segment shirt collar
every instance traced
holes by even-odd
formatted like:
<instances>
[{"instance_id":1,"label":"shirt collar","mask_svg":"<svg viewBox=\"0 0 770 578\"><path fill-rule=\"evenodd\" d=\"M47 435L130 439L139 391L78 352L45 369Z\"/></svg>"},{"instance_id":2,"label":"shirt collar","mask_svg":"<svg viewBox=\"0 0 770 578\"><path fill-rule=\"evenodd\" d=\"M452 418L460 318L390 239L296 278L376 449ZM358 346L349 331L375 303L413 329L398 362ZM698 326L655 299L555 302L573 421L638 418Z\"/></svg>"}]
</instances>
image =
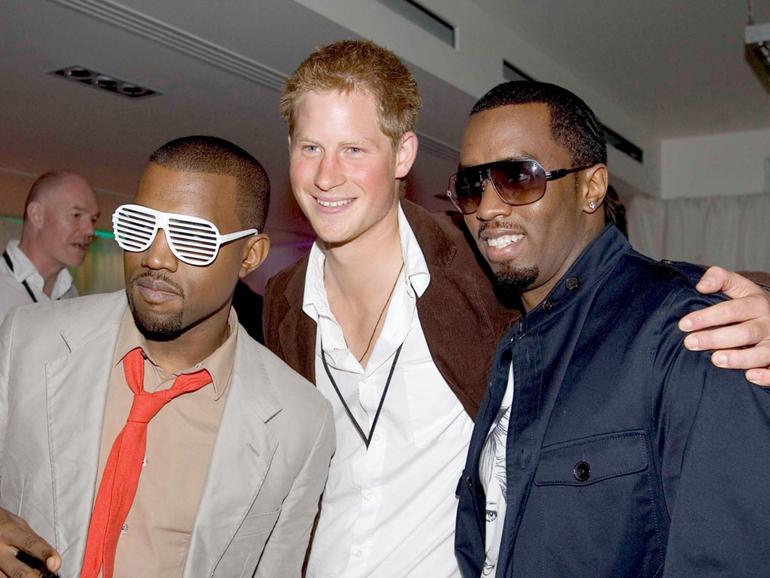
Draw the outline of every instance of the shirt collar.
<instances>
[{"instance_id":1,"label":"shirt collar","mask_svg":"<svg viewBox=\"0 0 770 578\"><path fill-rule=\"evenodd\" d=\"M43 290L44 280L34 265L26 255L19 247L19 240L11 240L7 243L6 250L13 264L13 276L20 283L26 281L41 293ZM50 299L56 300L66 293L72 285L72 277L67 268L65 267L58 273Z\"/></svg>"},{"instance_id":2,"label":"shirt collar","mask_svg":"<svg viewBox=\"0 0 770 578\"><path fill-rule=\"evenodd\" d=\"M409 293L420 298L430 284L430 275L426 260L412 229L399 202L398 211L399 235ZM324 284L324 273L325 255L316 238L311 248L308 261L303 297L303 311L317 323L321 317L333 318L328 302ZM340 330L339 340L344 344L344 339Z\"/></svg>"},{"instance_id":3,"label":"shirt collar","mask_svg":"<svg viewBox=\"0 0 770 578\"><path fill-rule=\"evenodd\" d=\"M166 375L170 378L181 374L192 373L201 369L206 369L212 377L212 396L214 400L220 399L224 394L229 384L234 363L238 329L238 319L235 310L231 307L227 323L228 335L223 344L203 360L191 367L182 371ZM133 319L130 308L126 308L120 323L116 345L113 357L113 366L117 366L129 352L138 347L142 350L144 357L156 367L163 371L149 356L145 337L140 333Z\"/></svg>"},{"instance_id":4,"label":"shirt collar","mask_svg":"<svg viewBox=\"0 0 770 578\"><path fill-rule=\"evenodd\" d=\"M329 305L324 283L324 273L325 255L317 239L311 248L308 261L303 297L303 311L319 325L324 351L346 350L347 346L341 327L334 317ZM399 203L398 210L399 236L403 257L407 294L413 299L419 298L426 290L430 282L430 275L427 262L411 227Z\"/></svg>"},{"instance_id":5,"label":"shirt collar","mask_svg":"<svg viewBox=\"0 0 770 578\"><path fill-rule=\"evenodd\" d=\"M399 203L398 212L399 232L404 261L405 269L410 291L413 291L417 298L422 296L429 285L430 281L430 275L426 260L412 229L406 217L400 204Z\"/></svg>"}]
</instances>

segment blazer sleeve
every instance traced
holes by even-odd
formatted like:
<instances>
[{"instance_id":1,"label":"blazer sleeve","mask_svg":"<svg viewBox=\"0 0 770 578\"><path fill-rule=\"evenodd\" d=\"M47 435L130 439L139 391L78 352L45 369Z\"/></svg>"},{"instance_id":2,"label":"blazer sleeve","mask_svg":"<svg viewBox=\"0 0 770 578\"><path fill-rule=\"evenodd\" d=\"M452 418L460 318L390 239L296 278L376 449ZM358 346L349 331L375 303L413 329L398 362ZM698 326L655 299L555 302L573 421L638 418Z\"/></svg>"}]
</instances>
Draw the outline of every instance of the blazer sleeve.
<instances>
[{"instance_id":1,"label":"blazer sleeve","mask_svg":"<svg viewBox=\"0 0 770 578\"><path fill-rule=\"evenodd\" d=\"M300 576L301 569L307 548L311 530L319 505L320 497L326 482L330 461L335 448L335 433L331 405L325 403L325 415L312 448L288 495L283 502L280 515L260 559L255 576L264 578Z\"/></svg>"},{"instance_id":2,"label":"blazer sleeve","mask_svg":"<svg viewBox=\"0 0 770 578\"><path fill-rule=\"evenodd\" d=\"M660 458L664 494L670 521L664 576L724 575L765 576L770 565L770 549L766 546L770 531L770 393L747 382L741 371L720 369L713 366L707 353L686 351L681 345L682 334L676 329L676 322L685 313L712 304L714 299L691 294L670 297L661 334L661 341L655 354L653 379L662 384L657 405L658 454Z\"/></svg>"},{"instance_id":3,"label":"blazer sleeve","mask_svg":"<svg viewBox=\"0 0 770 578\"><path fill-rule=\"evenodd\" d=\"M0 464L4 457L4 451L8 418L8 397L10 366L12 333L12 327L15 317L13 310L3 321L0 325Z\"/></svg>"}]
</instances>

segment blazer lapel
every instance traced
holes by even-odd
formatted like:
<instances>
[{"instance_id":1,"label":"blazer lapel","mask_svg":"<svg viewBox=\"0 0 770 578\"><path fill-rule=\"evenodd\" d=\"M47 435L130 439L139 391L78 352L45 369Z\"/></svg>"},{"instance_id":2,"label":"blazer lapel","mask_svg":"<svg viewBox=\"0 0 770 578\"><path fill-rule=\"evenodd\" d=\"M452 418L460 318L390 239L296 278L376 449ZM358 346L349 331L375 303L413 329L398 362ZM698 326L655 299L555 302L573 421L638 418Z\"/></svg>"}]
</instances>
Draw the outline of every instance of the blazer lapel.
<instances>
[{"instance_id":1,"label":"blazer lapel","mask_svg":"<svg viewBox=\"0 0 770 578\"><path fill-rule=\"evenodd\" d=\"M196 518L185 568L184 576L189 577L212 574L255 500L269 469L278 442L270 434L266 422L282 409L271 390L274 385L270 383L259 354L254 348L244 330L239 328L238 343L230 386L205 485Z\"/></svg>"},{"instance_id":2,"label":"blazer lapel","mask_svg":"<svg viewBox=\"0 0 770 578\"><path fill-rule=\"evenodd\" d=\"M496 301L490 281L486 278L461 230L448 219L443 219L408 201L402 201L402 207L427 262L431 277L430 285L417 302L419 318L433 361L471 418L475 417L485 390L486 377L498 337L503 327L520 316L517 310L508 310ZM457 334L472 328L474 335L472 339L458 339Z\"/></svg>"},{"instance_id":3,"label":"blazer lapel","mask_svg":"<svg viewBox=\"0 0 770 578\"><path fill-rule=\"evenodd\" d=\"M49 428L49 442L52 467L56 545L63 558L65 567L79 567L82 559L95 489L104 408L111 365L120 319L125 308L125 298L116 295L115 299L109 299L109 307L83 308L81 322L61 331L59 335L67 352L45 364L47 405Z\"/></svg>"}]
</instances>

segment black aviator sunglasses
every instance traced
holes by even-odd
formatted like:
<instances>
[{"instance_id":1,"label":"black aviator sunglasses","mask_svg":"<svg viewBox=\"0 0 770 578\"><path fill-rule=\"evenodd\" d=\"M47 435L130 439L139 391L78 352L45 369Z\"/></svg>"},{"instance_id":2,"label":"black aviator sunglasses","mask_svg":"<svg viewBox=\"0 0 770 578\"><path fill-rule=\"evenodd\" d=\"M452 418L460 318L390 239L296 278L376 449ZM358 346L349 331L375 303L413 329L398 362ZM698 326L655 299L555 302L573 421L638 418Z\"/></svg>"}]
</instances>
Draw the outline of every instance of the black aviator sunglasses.
<instances>
[{"instance_id":1,"label":"black aviator sunglasses","mask_svg":"<svg viewBox=\"0 0 770 578\"><path fill-rule=\"evenodd\" d=\"M477 211L481 201L485 182L488 178L500 199L505 203L512 206L519 206L533 203L541 199L545 194L547 181L557 180L565 176L591 167L591 165L568 169L560 169L547 172L537 160L501 160L460 169L449 179L447 195L455 207L464 214L472 214Z\"/></svg>"}]
</instances>

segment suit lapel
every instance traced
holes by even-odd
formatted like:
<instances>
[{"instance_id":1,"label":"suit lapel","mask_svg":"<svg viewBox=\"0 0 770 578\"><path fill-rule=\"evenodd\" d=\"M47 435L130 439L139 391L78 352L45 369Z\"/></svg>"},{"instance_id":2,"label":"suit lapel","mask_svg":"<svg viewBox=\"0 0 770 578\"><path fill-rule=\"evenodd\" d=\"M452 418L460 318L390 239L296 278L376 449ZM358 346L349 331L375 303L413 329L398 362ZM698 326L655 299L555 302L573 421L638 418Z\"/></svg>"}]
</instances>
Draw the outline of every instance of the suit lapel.
<instances>
[{"instance_id":1,"label":"suit lapel","mask_svg":"<svg viewBox=\"0 0 770 578\"><path fill-rule=\"evenodd\" d=\"M275 385L270 382L262 362L261 353L257 351L244 331L240 327L232 378L203 493L196 518L185 568L185 576L211 575L256 499L268 471L278 443L269 431L266 422L282 409L272 391Z\"/></svg>"},{"instance_id":2,"label":"suit lapel","mask_svg":"<svg viewBox=\"0 0 770 578\"><path fill-rule=\"evenodd\" d=\"M82 559L95 489L104 408L113 355L120 319L125 309L125 301L122 294L108 300L106 306L84 308L79 322L58 332L66 353L45 363L47 404L49 428L49 445L52 467L56 545L67 567L78 567Z\"/></svg>"}]
</instances>

